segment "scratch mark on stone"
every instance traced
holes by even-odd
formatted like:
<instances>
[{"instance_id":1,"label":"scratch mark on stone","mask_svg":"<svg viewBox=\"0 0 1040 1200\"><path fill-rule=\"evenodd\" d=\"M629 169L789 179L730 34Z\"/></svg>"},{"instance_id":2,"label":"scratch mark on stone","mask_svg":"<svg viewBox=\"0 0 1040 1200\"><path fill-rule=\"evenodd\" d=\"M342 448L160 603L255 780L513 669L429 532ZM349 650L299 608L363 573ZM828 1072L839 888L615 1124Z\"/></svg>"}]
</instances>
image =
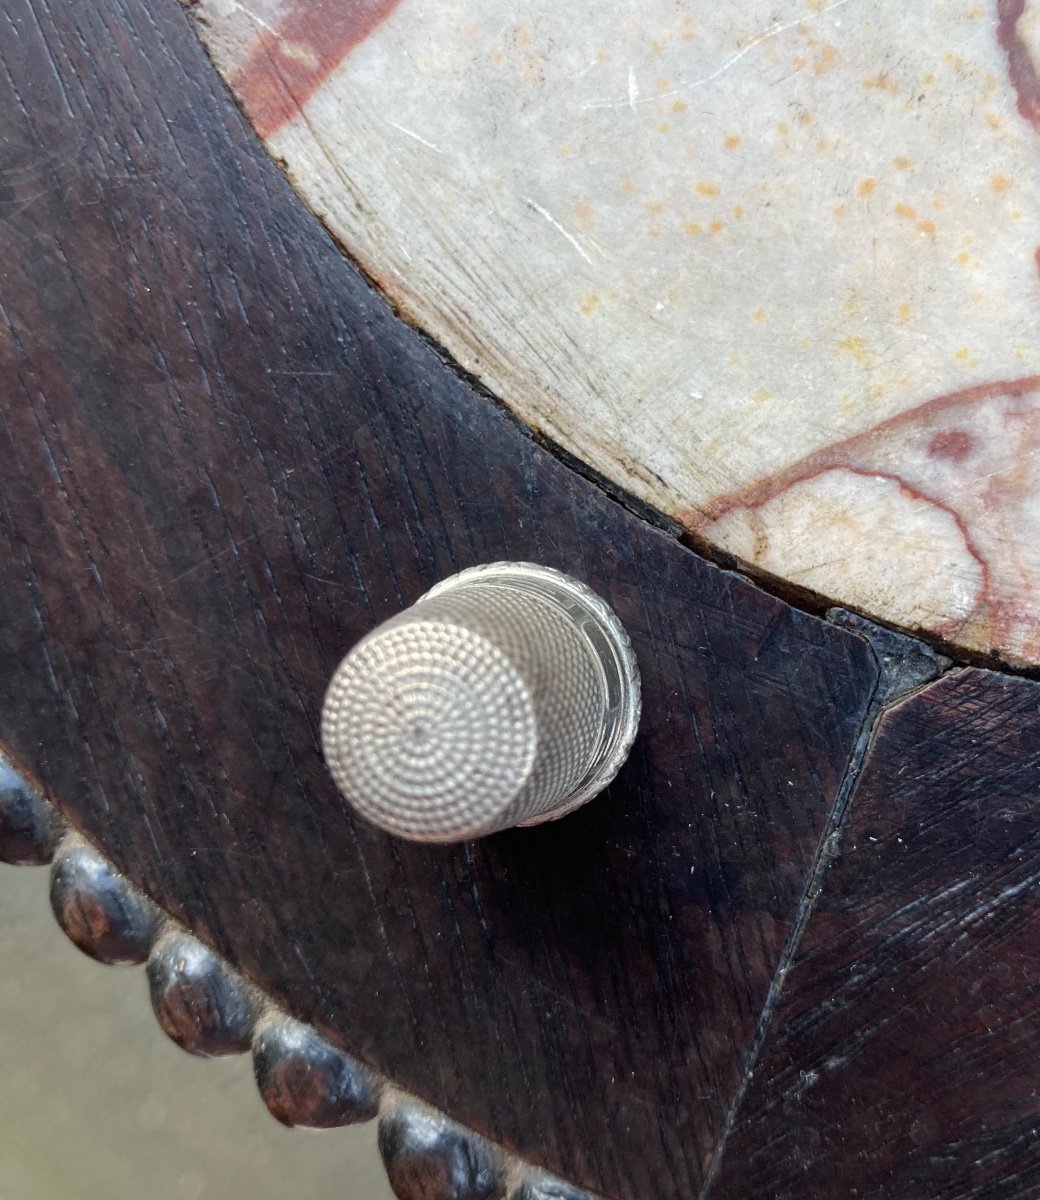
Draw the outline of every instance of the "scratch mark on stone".
<instances>
[{"instance_id":1,"label":"scratch mark on stone","mask_svg":"<svg viewBox=\"0 0 1040 1200\"><path fill-rule=\"evenodd\" d=\"M426 147L439 154L444 155L445 151L420 135L414 131L405 127L390 119L384 118L387 124Z\"/></svg>"},{"instance_id":2,"label":"scratch mark on stone","mask_svg":"<svg viewBox=\"0 0 1040 1200\"><path fill-rule=\"evenodd\" d=\"M277 37L278 31L243 4L238 2L238 0L228 0L232 10L243 15L257 26L273 36Z\"/></svg>"},{"instance_id":3,"label":"scratch mark on stone","mask_svg":"<svg viewBox=\"0 0 1040 1200\"><path fill-rule=\"evenodd\" d=\"M637 88L635 97L632 92L634 76L633 68L629 66L629 87L627 100L595 99L587 101L582 105L583 110L620 108L626 105L634 109L638 105L660 102L711 83L726 72L753 50L766 41L785 33L793 29L819 19L848 4L851 0L837 0L811 17L803 16L785 23L772 26L754 38L712 72L696 80L684 81L672 89L639 99Z\"/></svg>"},{"instance_id":4,"label":"scratch mark on stone","mask_svg":"<svg viewBox=\"0 0 1040 1200\"><path fill-rule=\"evenodd\" d=\"M522 198L525 204L541 216L561 234L572 246L585 261L591 265L592 261L588 254L574 236L568 231L544 208L529 198Z\"/></svg>"}]
</instances>

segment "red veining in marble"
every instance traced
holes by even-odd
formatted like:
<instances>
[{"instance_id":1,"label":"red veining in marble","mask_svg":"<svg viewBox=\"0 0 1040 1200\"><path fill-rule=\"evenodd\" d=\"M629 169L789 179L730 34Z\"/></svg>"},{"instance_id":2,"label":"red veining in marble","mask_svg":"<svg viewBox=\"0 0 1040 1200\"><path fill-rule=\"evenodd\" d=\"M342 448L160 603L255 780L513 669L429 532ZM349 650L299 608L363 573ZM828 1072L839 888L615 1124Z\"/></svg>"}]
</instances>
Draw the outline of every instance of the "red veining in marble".
<instances>
[{"instance_id":1,"label":"red veining in marble","mask_svg":"<svg viewBox=\"0 0 1040 1200\"><path fill-rule=\"evenodd\" d=\"M399 4L400 0L293 0L275 29L266 31L256 40L247 58L231 80L232 88L257 132L266 140L299 114L301 109L342 60L375 31Z\"/></svg>"},{"instance_id":2,"label":"red veining in marble","mask_svg":"<svg viewBox=\"0 0 1040 1200\"><path fill-rule=\"evenodd\" d=\"M713 541L712 524L739 510L760 510L793 488L836 470L895 481L906 496L932 505L952 517L968 551L979 564L983 583L969 617L936 624L932 631L980 649L994 650L1015 661L1040 662L1040 561L1034 507L1040 507L1040 375L1021 379L997 381L933 398L870 429L811 454L785 470L683 515L685 526Z\"/></svg>"},{"instance_id":3,"label":"red veining in marble","mask_svg":"<svg viewBox=\"0 0 1040 1200\"><path fill-rule=\"evenodd\" d=\"M998 40L1007 57L1010 78L1016 94L1020 114L1040 132L1040 76L1028 46L1018 31L1018 26L1026 10L1028 0L997 0Z\"/></svg>"},{"instance_id":4,"label":"red veining in marble","mask_svg":"<svg viewBox=\"0 0 1040 1200\"><path fill-rule=\"evenodd\" d=\"M934 458L945 459L955 462L961 461L969 455L974 447L974 442L969 432L959 429L936 432L928 444L928 454Z\"/></svg>"}]
</instances>

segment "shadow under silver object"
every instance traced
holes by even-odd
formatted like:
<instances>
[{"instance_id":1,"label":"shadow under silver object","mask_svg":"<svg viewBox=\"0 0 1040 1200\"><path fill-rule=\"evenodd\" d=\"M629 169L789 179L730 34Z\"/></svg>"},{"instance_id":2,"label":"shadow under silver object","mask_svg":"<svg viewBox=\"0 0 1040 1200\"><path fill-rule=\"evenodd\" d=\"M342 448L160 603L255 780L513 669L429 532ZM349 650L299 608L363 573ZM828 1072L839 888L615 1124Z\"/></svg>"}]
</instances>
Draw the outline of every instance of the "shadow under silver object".
<instances>
[{"instance_id":1,"label":"shadow under silver object","mask_svg":"<svg viewBox=\"0 0 1040 1200\"><path fill-rule=\"evenodd\" d=\"M517 825L532 825L565 816L606 787L626 760L641 714L639 677L629 638L611 608L585 585L558 571L533 564L500 562L472 568L440 582L411 607L366 635L338 666L325 696L321 737L327 764L340 791L365 819L398 836L425 842L455 842Z\"/></svg>"}]
</instances>

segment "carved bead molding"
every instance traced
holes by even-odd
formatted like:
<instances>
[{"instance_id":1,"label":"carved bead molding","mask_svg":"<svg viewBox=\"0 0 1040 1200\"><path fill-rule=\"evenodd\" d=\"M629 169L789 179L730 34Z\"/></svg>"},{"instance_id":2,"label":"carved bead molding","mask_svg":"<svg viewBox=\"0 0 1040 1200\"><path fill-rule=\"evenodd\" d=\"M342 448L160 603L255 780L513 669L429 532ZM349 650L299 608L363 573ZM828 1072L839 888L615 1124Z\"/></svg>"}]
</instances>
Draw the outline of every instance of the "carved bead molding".
<instances>
[{"instance_id":1,"label":"carved bead molding","mask_svg":"<svg viewBox=\"0 0 1040 1200\"><path fill-rule=\"evenodd\" d=\"M145 897L78 833L69 829L41 794L0 755L0 862L51 866L50 902L59 926L80 950L103 964L145 965L153 1009L164 1032L188 1053L207 1058L251 1051L257 1088L270 1113L283 1125L330 1129L379 1118L378 1142L393 1192L402 1200L598 1200L589 1193L545 1174L403 1092L327 1042L314 1029L292 1017Z\"/></svg>"}]
</instances>

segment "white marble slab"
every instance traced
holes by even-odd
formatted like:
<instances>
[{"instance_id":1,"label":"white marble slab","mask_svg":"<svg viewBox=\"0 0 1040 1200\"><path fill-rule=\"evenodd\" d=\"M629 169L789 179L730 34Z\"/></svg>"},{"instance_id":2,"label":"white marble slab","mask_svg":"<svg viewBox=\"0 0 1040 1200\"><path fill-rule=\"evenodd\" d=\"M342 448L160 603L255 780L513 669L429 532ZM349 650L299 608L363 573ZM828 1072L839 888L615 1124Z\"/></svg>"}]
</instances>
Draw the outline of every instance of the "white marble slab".
<instances>
[{"instance_id":1,"label":"white marble slab","mask_svg":"<svg viewBox=\"0 0 1040 1200\"><path fill-rule=\"evenodd\" d=\"M319 5L302 0L202 0L196 7L205 41L247 112L306 200L393 299L526 421L719 548L760 570L887 620L1017 663L1040 663L1040 554L1037 547L1040 331L1040 5L1019 0L741 0L648 0L636 6L491 0L365 0Z\"/></svg>"}]
</instances>

